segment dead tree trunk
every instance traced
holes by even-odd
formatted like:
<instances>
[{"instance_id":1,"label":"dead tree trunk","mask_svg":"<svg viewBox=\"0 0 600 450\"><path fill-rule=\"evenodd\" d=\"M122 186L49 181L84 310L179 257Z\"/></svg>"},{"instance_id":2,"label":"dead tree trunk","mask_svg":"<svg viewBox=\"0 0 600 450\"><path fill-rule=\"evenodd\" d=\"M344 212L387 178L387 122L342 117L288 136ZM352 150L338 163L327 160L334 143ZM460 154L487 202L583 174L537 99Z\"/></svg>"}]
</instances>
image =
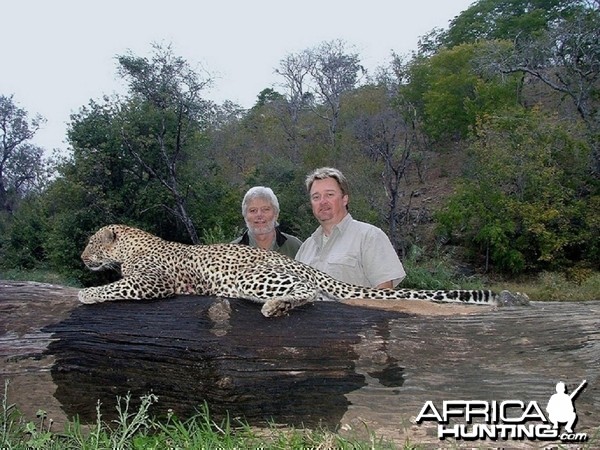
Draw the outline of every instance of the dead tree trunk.
<instances>
[{"instance_id":1,"label":"dead tree trunk","mask_svg":"<svg viewBox=\"0 0 600 450\"><path fill-rule=\"evenodd\" d=\"M409 302L356 301L351 304L323 302L302 307L281 318L263 318L259 305L240 300L225 301L207 297L190 296L158 301L133 301L86 305L77 304L76 290L47 285L0 282L0 381L10 379L9 400L30 415L43 408L56 421L78 415L83 422L95 422L97 400L101 400L104 420L111 420L117 396L155 394L160 398L150 411L159 416L171 409L181 418L192 416L205 401L214 417L239 417L251 425L263 425L269 421L285 424L363 430L366 422L370 431L396 442L438 443L433 424L411 424L410 418L417 415L426 402L459 399L536 401L544 407L559 380L571 388L587 378L589 385L577 398L578 432L593 432L598 424L594 414L600 402L600 320L598 313L600 302L572 303L532 303L531 307L497 309ZM399 311L408 305L418 307L410 313Z\"/></svg>"}]
</instances>

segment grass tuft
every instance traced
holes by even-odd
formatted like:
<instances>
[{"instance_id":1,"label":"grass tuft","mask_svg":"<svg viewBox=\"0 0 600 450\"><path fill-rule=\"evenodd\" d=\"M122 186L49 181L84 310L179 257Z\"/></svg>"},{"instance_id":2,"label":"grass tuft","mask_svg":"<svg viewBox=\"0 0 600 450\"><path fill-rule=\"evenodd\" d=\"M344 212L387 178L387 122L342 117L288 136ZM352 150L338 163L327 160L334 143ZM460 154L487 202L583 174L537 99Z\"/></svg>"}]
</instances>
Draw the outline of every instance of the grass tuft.
<instances>
[{"instance_id":1,"label":"grass tuft","mask_svg":"<svg viewBox=\"0 0 600 450\"><path fill-rule=\"evenodd\" d=\"M19 281L30 281L64 286L77 287L82 287L80 283L73 277L69 277L61 275L54 271L42 267L28 270L23 269L5 268L0 267L0 280Z\"/></svg>"},{"instance_id":2,"label":"grass tuft","mask_svg":"<svg viewBox=\"0 0 600 450\"><path fill-rule=\"evenodd\" d=\"M507 289L511 291L525 292L533 301L575 301L600 300L600 272L591 272L584 278L573 279L566 274L553 272L544 272L535 276L503 281L495 281L492 287L496 290Z\"/></svg>"},{"instance_id":3,"label":"grass tuft","mask_svg":"<svg viewBox=\"0 0 600 450\"><path fill-rule=\"evenodd\" d=\"M452 257L448 254L443 255L433 258L425 257L423 249L414 245L408 253L403 262L407 275L400 287L404 288L413 289L452 290L453 289L480 289L484 288L484 280L479 276L469 274L465 271L460 271Z\"/></svg>"},{"instance_id":4,"label":"grass tuft","mask_svg":"<svg viewBox=\"0 0 600 450\"><path fill-rule=\"evenodd\" d=\"M146 450L159 449L241 449L250 448L273 449L369 449L373 450L398 448L393 444L377 438L372 434L369 440L348 439L324 429L308 429L282 428L273 424L265 429L256 429L239 420L235 424L228 418L218 422L211 419L208 406L203 404L196 415L183 421L170 412L161 422L150 415L150 407L159 400L155 394L144 395L137 409L131 407L131 396L117 397L117 419L108 423L103 420L100 402L96 408L96 423L90 426L83 426L77 418L66 424L64 431L59 433L52 430L52 421L47 419L45 412L40 411L37 422L28 422L12 404L8 404L7 397L9 384L7 380L5 387L0 416L0 448L10 450L24 449L59 450L142 449ZM405 446L405 450L418 447Z\"/></svg>"}]
</instances>

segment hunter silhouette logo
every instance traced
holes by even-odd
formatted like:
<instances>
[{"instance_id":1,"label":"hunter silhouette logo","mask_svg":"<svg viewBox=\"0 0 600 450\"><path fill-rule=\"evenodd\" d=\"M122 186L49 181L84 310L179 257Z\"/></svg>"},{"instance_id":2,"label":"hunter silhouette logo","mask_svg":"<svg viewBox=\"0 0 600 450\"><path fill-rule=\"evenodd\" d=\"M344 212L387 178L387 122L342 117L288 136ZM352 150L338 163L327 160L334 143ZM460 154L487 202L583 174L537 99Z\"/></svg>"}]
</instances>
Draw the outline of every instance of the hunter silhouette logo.
<instances>
[{"instance_id":1,"label":"hunter silhouette logo","mask_svg":"<svg viewBox=\"0 0 600 450\"><path fill-rule=\"evenodd\" d=\"M546 407L546 415L536 401L525 402L520 400L486 401L482 400L445 400L439 408L431 401L426 401L416 419L417 424L427 421L437 422L439 439L453 438L459 440L476 440L480 439L503 440L560 440L564 442L585 442L588 438L587 433L574 433L574 426L578 419L573 402L588 382L584 379L572 393L568 395L565 383L560 380L556 385L556 393L551 396ZM560 424L564 424L564 431L560 432Z\"/></svg>"},{"instance_id":2,"label":"hunter silhouette logo","mask_svg":"<svg viewBox=\"0 0 600 450\"><path fill-rule=\"evenodd\" d=\"M573 433L573 427L577 420L577 416L575 410L573 402L575 398L588 382L585 379L570 395L566 393L566 385L562 382L558 382L556 385L556 393L552 395L546 408L549 420L553 423L553 429L559 429L559 423L566 423L565 430L568 433Z\"/></svg>"}]
</instances>

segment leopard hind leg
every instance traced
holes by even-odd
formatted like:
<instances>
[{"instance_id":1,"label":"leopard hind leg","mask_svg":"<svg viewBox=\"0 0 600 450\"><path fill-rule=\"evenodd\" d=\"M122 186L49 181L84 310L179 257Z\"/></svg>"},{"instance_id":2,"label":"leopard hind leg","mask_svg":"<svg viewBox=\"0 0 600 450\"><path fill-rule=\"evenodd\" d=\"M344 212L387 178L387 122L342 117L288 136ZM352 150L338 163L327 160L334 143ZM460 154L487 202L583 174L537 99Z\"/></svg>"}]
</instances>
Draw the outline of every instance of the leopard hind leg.
<instances>
[{"instance_id":1,"label":"leopard hind leg","mask_svg":"<svg viewBox=\"0 0 600 450\"><path fill-rule=\"evenodd\" d=\"M243 273L238 282L238 292L240 297L263 303L261 311L265 317L273 317L285 315L289 310L316 300L318 295L318 289L312 282L280 268L267 266L258 266Z\"/></svg>"}]
</instances>

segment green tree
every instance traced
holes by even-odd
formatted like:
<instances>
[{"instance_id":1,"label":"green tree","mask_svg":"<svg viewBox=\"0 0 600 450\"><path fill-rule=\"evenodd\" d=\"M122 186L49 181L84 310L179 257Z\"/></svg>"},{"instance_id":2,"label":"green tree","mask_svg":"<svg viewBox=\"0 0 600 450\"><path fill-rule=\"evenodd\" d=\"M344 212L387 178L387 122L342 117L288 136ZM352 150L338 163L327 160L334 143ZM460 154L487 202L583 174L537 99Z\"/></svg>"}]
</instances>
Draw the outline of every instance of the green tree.
<instances>
[{"instance_id":1,"label":"green tree","mask_svg":"<svg viewBox=\"0 0 600 450\"><path fill-rule=\"evenodd\" d=\"M285 91L284 101L278 102L282 124L289 140L292 152L297 163L300 159L301 132L300 125L300 121L304 111L310 106L313 100L313 96L309 90L310 71L312 66L312 55L309 50L305 50L296 54L288 54L279 62L279 67L274 71L284 79L283 84Z\"/></svg>"},{"instance_id":2,"label":"green tree","mask_svg":"<svg viewBox=\"0 0 600 450\"><path fill-rule=\"evenodd\" d=\"M438 217L442 230L456 237L476 254L485 256L486 265L491 264L500 270L517 273L526 270L552 269L581 260L591 261L598 256L598 240L597 227L589 214L589 207L598 199L591 193L586 168L589 147L574 137L576 133L552 117L538 111L510 110L503 114L487 117L480 122L477 132L477 137L471 145L472 159L468 173L458 186L458 190Z\"/></svg>"},{"instance_id":3,"label":"green tree","mask_svg":"<svg viewBox=\"0 0 600 450\"><path fill-rule=\"evenodd\" d=\"M152 58L138 57L130 54L117 57L120 75L129 83L130 94L128 99L120 105L119 111L122 141L126 150L139 164L149 177L156 179L168 193L171 199L169 203L164 202L160 205L175 216L184 226L192 242L198 243L199 239L197 231L190 213L188 204L191 193L189 186L183 179L180 168L190 157L195 149L201 147L204 136L204 129L209 120L212 104L201 97L202 91L210 83L210 79L202 79L197 72L193 70L185 60L174 55L171 48L155 45Z\"/></svg>"},{"instance_id":4,"label":"green tree","mask_svg":"<svg viewBox=\"0 0 600 450\"><path fill-rule=\"evenodd\" d=\"M543 85L559 99L555 103L562 102L564 98L568 98L586 127L589 142L593 149L590 167L600 177L600 63L600 11L597 7L583 7L572 10L570 14L556 20L543 32L534 37L519 37L512 46L497 42L489 46L486 51L479 55L479 65L490 73L523 74L523 78ZM576 119L569 116L570 121Z\"/></svg>"},{"instance_id":5,"label":"green tree","mask_svg":"<svg viewBox=\"0 0 600 450\"><path fill-rule=\"evenodd\" d=\"M234 203L231 190L219 174L219 169L207 153L206 129L210 120L214 120L211 107L198 96L202 83L194 84L194 75L183 61L173 56L168 49L157 49L153 59L138 59L130 54L119 61L127 70L131 90L126 97L105 98L101 101L92 101L71 118L67 136L74 152L60 160L57 166L58 175L41 197L46 226L43 253L51 267L76 277L85 285L98 278L85 271L79 259L87 237L99 227L108 223L125 223L140 227L171 240L198 242L197 225L201 231L221 226L231 228L234 220L229 209L223 206Z\"/></svg>"},{"instance_id":6,"label":"green tree","mask_svg":"<svg viewBox=\"0 0 600 450\"><path fill-rule=\"evenodd\" d=\"M71 117L71 122L68 133L68 138L73 150L72 156L62 161L60 168L63 183L69 183L75 190L77 185L85 186L86 198L79 207L95 210L104 221L119 222L135 217L142 217L139 209L149 207L145 192L151 191L151 196L157 195L154 182L146 175L138 163L125 149L122 143L120 124L118 120L118 105L106 98L103 103L92 101ZM136 198L135 203L130 200Z\"/></svg>"},{"instance_id":7,"label":"green tree","mask_svg":"<svg viewBox=\"0 0 600 450\"><path fill-rule=\"evenodd\" d=\"M465 44L449 49L443 49L429 58L415 56L408 62L396 56L393 62L394 70L400 81L399 87L401 96L414 106L423 123L425 132L435 142L446 142L468 137L479 116L503 107L516 104L519 79L516 75L503 80L493 75L478 72L474 63L478 56L490 44L483 42L476 44Z\"/></svg>"},{"instance_id":8,"label":"green tree","mask_svg":"<svg viewBox=\"0 0 600 450\"><path fill-rule=\"evenodd\" d=\"M309 71L314 81L314 93L317 100L323 105L324 109L316 108L315 110L320 117L326 120L329 125L331 148L335 148L339 117L341 108L341 100L344 94L355 88L360 78L360 74L364 73L364 69L360 64L359 54L348 52L346 43L340 39L323 43L311 51L312 57L312 63Z\"/></svg>"},{"instance_id":9,"label":"green tree","mask_svg":"<svg viewBox=\"0 0 600 450\"><path fill-rule=\"evenodd\" d=\"M49 227L45 203L40 195L32 195L23 200L17 209L11 213L9 221L6 217L0 221L0 267L15 269L33 269L47 260L47 252L46 243Z\"/></svg>"},{"instance_id":10,"label":"green tree","mask_svg":"<svg viewBox=\"0 0 600 450\"><path fill-rule=\"evenodd\" d=\"M369 186L360 190L372 193L379 192L383 198L381 202L369 201L376 211L382 211L374 222L384 224L384 228L396 250L404 257L413 240L411 238L411 221L410 204L413 192L407 188L408 180L413 174L421 175L418 155L422 154L424 147L423 137L414 107L403 97L395 84L387 84L382 82L377 85L368 85L356 90L345 98L346 110L343 116L352 141L345 140L345 156L352 160L355 165L354 172L362 172L368 179ZM361 196L360 191L353 194L353 205ZM358 147L358 154L349 152L350 147ZM346 162L343 166L350 167L350 163ZM362 166L362 170L355 169ZM361 178L355 174L354 178Z\"/></svg>"},{"instance_id":11,"label":"green tree","mask_svg":"<svg viewBox=\"0 0 600 450\"><path fill-rule=\"evenodd\" d=\"M30 143L40 126L45 120L39 114L30 119L28 112L16 104L11 96L0 95L0 213L12 212L19 200L23 198L27 193L38 190L45 182L47 178L45 163L42 157L43 149Z\"/></svg>"},{"instance_id":12,"label":"green tree","mask_svg":"<svg viewBox=\"0 0 600 450\"><path fill-rule=\"evenodd\" d=\"M514 40L518 35L522 38L534 36L547 29L549 25L558 19L568 15L580 6L586 3L585 0L479 0L452 20L448 29L442 36L440 40L444 45L451 48L462 44L473 43L484 40Z\"/></svg>"},{"instance_id":13,"label":"green tree","mask_svg":"<svg viewBox=\"0 0 600 450\"><path fill-rule=\"evenodd\" d=\"M284 85L288 93L288 112L290 116L292 126L289 131L296 133L299 116L305 108L309 109L328 124L330 150L335 150L342 96L356 87L364 70L360 63L359 55L348 51L348 45L342 40L338 39L324 42L313 48L305 50L297 54L290 54L282 60L276 72L284 78ZM298 137L294 133L293 140Z\"/></svg>"}]
</instances>

